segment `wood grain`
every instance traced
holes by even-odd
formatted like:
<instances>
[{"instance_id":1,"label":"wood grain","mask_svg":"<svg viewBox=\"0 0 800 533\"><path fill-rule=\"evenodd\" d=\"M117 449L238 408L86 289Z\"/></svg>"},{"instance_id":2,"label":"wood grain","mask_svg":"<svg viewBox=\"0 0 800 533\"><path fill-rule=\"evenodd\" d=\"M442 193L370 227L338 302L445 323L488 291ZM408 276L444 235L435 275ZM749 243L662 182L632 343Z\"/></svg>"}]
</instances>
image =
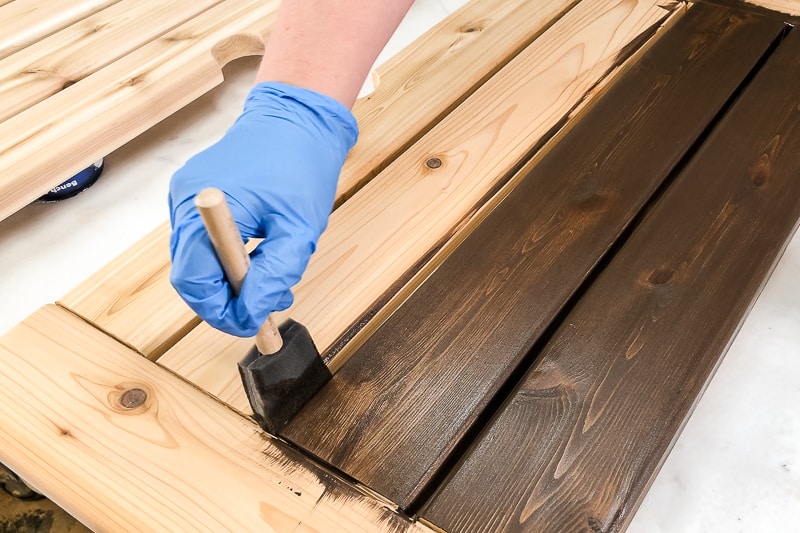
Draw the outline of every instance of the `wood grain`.
<instances>
[{"instance_id":1,"label":"wood grain","mask_svg":"<svg viewBox=\"0 0 800 533\"><path fill-rule=\"evenodd\" d=\"M518 47L537 35L574 2L562 0L532 3L519 0L505 1L473 0L447 18L378 69L381 82L372 95L357 102L353 110L361 129L358 144L349 155L340 178L339 203L374 173L425 132L433 122L470 94L480 82L517 52ZM157 359L183 333L198 323L197 317L182 303L169 284L169 259L166 246L161 250L151 247L151 240L168 241L168 227L157 229L164 234L149 236L138 245L65 296L59 302L150 358ZM98 284L113 284L114 291L95 290ZM241 344L232 349L235 359L241 358ZM398 171L394 178L402 182L403 178ZM348 321L333 336L348 326ZM420 163L415 160L413 173Z\"/></svg>"},{"instance_id":2,"label":"wood grain","mask_svg":"<svg viewBox=\"0 0 800 533\"><path fill-rule=\"evenodd\" d=\"M464 242L365 343L283 431L281 435L406 508L411 508L485 408L569 298L698 137L784 27L780 22L768 21L703 4L695 6L666 33L608 91L552 150L527 172L527 176ZM607 27L610 21L599 18L597 23Z\"/></svg>"},{"instance_id":3,"label":"wood grain","mask_svg":"<svg viewBox=\"0 0 800 533\"><path fill-rule=\"evenodd\" d=\"M571 112L582 99L591 97L598 81L619 64L622 51L641 34L647 34L670 15L653 0L632 3L592 0L579 4L484 85L331 216L329 224L300 283L295 288L295 305L275 317L280 321L290 316L308 328L322 354L326 352L343 336L350 337L421 267L420 260L429 257L473 216L480 205L513 173L538 145L569 119ZM216 338L225 335L202 323L162 357L159 361L216 396L232 389L236 395L219 397L239 409L249 409L240 385L235 363L249 350L252 340L231 338L224 349ZM430 169L425 162L435 156L442 164ZM335 359L329 362L333 371L343 363Z\"/></svg>"},{"instance_id":4,"label":"wood grain","mask_svg":"<svg viewBox=\"0 0 800 533\"><path fill-rule=\"evenodd\" d=\"M5 57L73 23L120 0L48 0L44 2L37 0L15 0L0 7L0 19L3 23L0 27L0 58Z\"/></svg>"},{"instance_id":5,"label":"wood grain","mask_svg":"<svg viewBox=\"0 0 800 533\"><path fill-rule=\"evenodd\" d=\"M567 316L520 385L423 514L448 531L557 531L576 530L617 531L625 528L681 430L795 228L800 214L800 88L800 33L793 31L699 150L697 154Z\"/></svg>"},{"instance_id":6,"label":"wood grain","mask_svg":"<svg viewBox=\"0 0 800 533\"><path fill-rule=\"evenodd\" d=\"M223 0L184 0L160 3L157 7L139 0L122 0L47 37L0 61L0 118L0 122L32 106L64 88L75 83L128 53L158 37Z\"/></svg>"},{"instance_id":7,"label":"wood grain","mask_svg":"<svg viewBox=\"0 0 800 533\"><path fill-rule=\"evenodd\" d=\"M226 0L175 29L30 108L0 123L0 218L4 218L35 199L45 191L78 172L217 85L222 81L221 65L235 58L262 53L264 37L271 26L279 0Z\"/></svg>"},{"instance_id":8,"label":"wood grain","mask_svg":"<svg viewBox=\"0 0 800 533\"><path fill-rule=\"evenodd\" d=\"M263 435L254 423L244 419L184 381L110 339L70 313L55 306L47 306L0 338L0 459L94 531L230 531L377 532L430 531L422 525L412 523L280 443ZM146 396L142 404L133 403L136 388Z\"/></svg>"},{"instance_id":9,"label":"wood grain","mask_svg":"<svg viewBox=\"0 0 800 533\"><path fill-rule=\"evenodd\" d=\"M124 344L152 359L156 359L201 322L192 310L182 301L169 284L169 224L165 223L152 231L133 246L59 300L58 304L83 317Z\"/></svg>"},{"instance_id":10,"label":"wood grain","mask_svg":"<svg viewBox=\"0 0 800 533\"><path fill-rule=\"evenodd\" d=\"M337 193L337 204L350 197L405 149L418 139L571 8L578 4L580 0L541 0L534 2L523 0L473 0L462 7L377 69L378 87L371 95L358 101L353 108L361 128L359 139L341 173Z\"/></svg>"}]
</instances>

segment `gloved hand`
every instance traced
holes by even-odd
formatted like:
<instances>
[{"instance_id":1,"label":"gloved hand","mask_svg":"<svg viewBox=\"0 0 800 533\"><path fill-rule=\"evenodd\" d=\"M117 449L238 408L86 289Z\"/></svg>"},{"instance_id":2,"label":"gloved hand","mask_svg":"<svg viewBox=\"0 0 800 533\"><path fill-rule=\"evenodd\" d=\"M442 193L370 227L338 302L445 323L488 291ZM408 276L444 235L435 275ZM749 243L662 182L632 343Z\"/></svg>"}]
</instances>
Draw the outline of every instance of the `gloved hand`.
<instances>
[{"instance_id":1,"label":"gloved hand","mask_svg":"<svg viewBox=\"0 0 800 533\"><path fill-rule=\"evenodd\" d=\"M290 288L299 281L332 210L338 177L347 154L355 143L358 131L354 117L344 105L322 94L280 83L269 82L256 85L247 97L243 113L220 141L193 157L171 178L169 198L172 232L170 243L172 260L171 283L190 307L213 327L237 336L254 336L270 312L288 308L293 300ZM194 195L211 185L225 192L231 211L243 238L264 237L263 241L251 255L251 265L238 298L233 296L193 201Z\"/></svg>"}]
</instances>

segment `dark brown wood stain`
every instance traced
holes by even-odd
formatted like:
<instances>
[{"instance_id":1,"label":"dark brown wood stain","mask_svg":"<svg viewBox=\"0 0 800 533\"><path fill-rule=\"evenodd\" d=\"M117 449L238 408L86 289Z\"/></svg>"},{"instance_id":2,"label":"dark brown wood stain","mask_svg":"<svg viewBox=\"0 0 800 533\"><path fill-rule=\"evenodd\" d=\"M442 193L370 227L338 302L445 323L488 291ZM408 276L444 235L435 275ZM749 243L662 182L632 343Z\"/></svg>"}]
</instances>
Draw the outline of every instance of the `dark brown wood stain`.
<instances>
[{"instance_id":1,"label":"dark brown wood stain","mask_svg":"<svg viewBox=\"0 0 800 533\"><path fill-rule=\"evenodd\" d=\"M382 327L375 333L282 433L284 437L406 508L413 505L493 397L519 365L531 347L627 225L671 171L782 30L783 24L705 4L693 7L590 109L581 122L532 170L526 178ZM560 402L558 389L549 393Z\"/></svg>"},{"instance_id":2,"label":"dark brown wood stain","mask_svg":"<svg viewBox=\"0 0 800 533\"><path fill-rule=\"evenodd\" d=\"M800 211L800 34L794 30L780 46L681 173L570 312L521 383L422 514L433 523L451 532L540 531L619 531L626 526L796 226Z\"/></svg>"}]
</instances>

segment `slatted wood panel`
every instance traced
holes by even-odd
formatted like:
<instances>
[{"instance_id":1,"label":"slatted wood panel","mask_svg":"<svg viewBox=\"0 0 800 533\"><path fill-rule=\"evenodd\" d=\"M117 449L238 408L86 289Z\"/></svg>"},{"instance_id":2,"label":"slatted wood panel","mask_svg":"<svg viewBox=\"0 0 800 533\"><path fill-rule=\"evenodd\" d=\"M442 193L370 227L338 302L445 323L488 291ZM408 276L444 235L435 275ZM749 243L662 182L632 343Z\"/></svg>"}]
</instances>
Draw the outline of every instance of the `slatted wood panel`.
<instances>
[{"instance_id":1,"label":"slatted wood panel","mask_svg":"<svg viewBox=\"0 0 800 533\"><path fill-rule=\"evenodd\" d=\"M0 20L2 24L0 28L0 58L5 57L51 34L108 6L120 0L50 0L43 2L36 0L15 0L10 2L5 2L0 9Z\"/></svg>"},{"instance_id":2,"label":"slatted wood panel","mask_svg":"<svg viewBox=\"0 0 800 533\"><path fill-rule=\"evenodd\" d=\"M617 531L625 527L647 489L796 226L800 209L800 35L794 30L669 189L564 320L532 368L423 515L448 531Z\"/></svg>"},{"instance_id":3,"label":"slatted wood panel","mask_svg":"<svg viewBox=\"0 0 800 533\"><path fill-rule=\"evenodd\" d=\"M380 84L372 95L357 102L354 109L361 131L358 143L347 159L340 180L338 197L340 202L368 180L379 169L389 164L392 158L428 130L436 120L474 91L477 85L504 64L575 2L571 0L551 0L534 4L520 0L474 0L455 12L379 69ZM62 298L59 302L150 358L158 358L180 336L200 322L169 285L168 229L166 225L148 236L139 244ZM419 162L413 161L415 171ZM402 182L404 177L392 178Z\"/></svg>"},{"instance_id":4,"label":"slatted wood panel","mask_svg":"<svg viewBox=\"0 0 800 533\"><path fill-rule=\"evenodd\" d=\"M40 39L0 62L0 122L9 118L38 103L66 87L74 84L102 68L220 2L222 0L184 0L162 3L157 10L150 4L137 0L122 0L52 35Z\"/></svg>"},{"instance_id":5,"label":"slatted wood panel","mask_svg":"<svg viewBox=\"0 0 800 533\"><path fill-rule=\"evenodd\" d=\"M423 285L380 327L283 432L283 436L369 486L405 508L414 503L547 326L629 222L675 166L783 29L782 23L747 15L732 15L728 10L704 4L695 6L639 60L545 157L527 170L525 178Z\"/></svg>"},{"instance_id":6,"label":"slatted wood panel","mask_svg":"<svg viewBox=\"0 0 800 533\"><path fill-rule=\"evenodd\" d=\"M0 123L0 218L4 218L35 199L45 191L78 172L222 82L221 66L234 58L261 53L264 38L271 26L279 0L225 0L175 29L144 45L97 72L60 91L43 101Z\"/></svg>"},{"instance_id":7,"label":"slatted wood panel","mask_svg":"<svg viewBox=\"0 0 800 533\"><path fill-rule=\"evenodd\" d=\"M635 2L592 0L581 2L370 183L334 213L303 278L295 289L295 305L279 317L290 316L308 327L319 349L326 353L342 335L356 333L401 285L398 281L411 276L420 268L419 259L427 257L471 219L482 202L558 127L567 122L576 105L593 98L598 81L621 64L629 51L652 34L671 14L660 7L658 0ZM231 338L202 323L158 361L240 410L249 409L235 365L252 346L252 340ZM334 371L349 353L340 353L329 364ZM441 166L432 170L425 165L431 156L440 159Z\"/></svg>"},{"instance_id":8,"label":"slatted wood panel","mask_svg":"<svg viewBox=\"0 0 800 533\"><path fill-rule=\"evenodd\" d=\"M77 518L95 531L219 531L422 532L429 530L402 517L277 441L264 436L253 422L244 419L184 381L110 339L70 313L55 306L47 306L0 338L0 461L30 481ZM147 396L141 404L127 403L135 399L137 389Z\"/></svg>"}]
</instances>

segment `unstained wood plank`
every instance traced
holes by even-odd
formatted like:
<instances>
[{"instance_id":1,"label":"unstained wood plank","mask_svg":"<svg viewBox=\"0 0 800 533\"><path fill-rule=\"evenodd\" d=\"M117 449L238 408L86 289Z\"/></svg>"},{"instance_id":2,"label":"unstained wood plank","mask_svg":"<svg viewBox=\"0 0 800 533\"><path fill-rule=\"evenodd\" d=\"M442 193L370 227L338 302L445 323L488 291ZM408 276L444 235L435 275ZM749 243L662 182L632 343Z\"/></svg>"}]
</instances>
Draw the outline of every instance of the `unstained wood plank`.
<instances>
[{"instance_id":1,"label":"unstained wood plank","mask_svg":"<svg viewBox=\"0 0 800 533\"><path fill-rule=\"evenodd\" d=\"M222 82L221 66L233 59L262 52L264 39L274 19L279 0L225 0L191 20L39 103L0 123L0 218L4 218L37 198L45 191L80 171Z\"/></svg>"},{"instance_id":2,"label":"unstained wood plank","mask_svg":"<svg viewBox=\"0 0 800 533\"><path fill-rule=\"evenodd\" d=\"M290 316L306 326L325 357L333 346L365 326L376 312L386 312L382 306L401 288L408 293L413 287L403 287L403 282L417 273L421 263L472 219L476 211L553 131L568 121L577 104L596 95L595 86L626 59L626 52L657 30L670 15L653 0L635 2L592 0L580 3L527 48L343 206L335 211L301 282L295 288L295 305L278 317ZM231 338L202 323L162 357L160 362L238 409L249 409L235 365L252 346L252 340ZM347 355L338 351L328 364L335 371ZM434 157L442 166L430 169L425 162Z\"/></svg>"},{"instance_id":3,"label":"unstained wood plank","mask_svg":"<svg viewBox=\"0 0 800 533\"><path fill-rule=\"evenodd\" d=\"M534 4L521 0L473 0L447 18L378 69L380 84L373 94L357 102L354 109L361 131L358 144L349 155L341 174L338 198L339 203L350 196L378 170L388 165L396 155L427 131L435 121L472 93L478 84L512 58L519 48L537 36L575 2L571 0L550 0ZM105 331L153 359L159 357L183 334L200 321L180 300L169 284L168 229L166 225L149 235L126 253L59 300L60 304L79 314ZM402 184L410 170L393 175L391 180ZM412 164L415 173L420 163L415 159ZM238 344L233 352L242 354ZM333 336L340 334L346 323ZM204 364L201 357L194 362Z\"/></svg>"},{"instance_id":4,"label":"unstained wood plank","mask_svg":"<svg viewBox=\"0 0 800 533\"><path fill-rule=\"evenodd\" d=\"M15 0L0 7L0 58L5 57L69 25L120 0Z\"/></svg>"},{"instance_id":5,"label":"unstained wood plank","mask_svg":"<svg viewBox=\"0 0 800 533\"><path fill-rule=\"evenodd\" d=\"M368 340L286 428L281 435L404 507L413 507L488 404L524 358L530 348L620 234L696 140L784 28L782 23L703 4L694 6L630 68L547 155L527 170L524 179L463 243Z\"/></svg>"},{"instance_id":6,"label":"unstained wood plank","mask_svg":"<svg viewBox=\"0 0 800 533\"><path fill-rule=\"evenodd\" d=\"M800 0L743 0L744 3L764 7L768 9L790 14L793 15L800 15Z\"/></svg>"},{"instance_id":7,"label":"unstained wood plank","mask_svg":"<svg viewBox=\"0 0 800 533\"><path fill-rule=\"evenodd\" d=\"M59 300L59 304L82 317L128 346L151 359L156 359L201 321L169 285L169 224L165 223L152 231L133 246Z\"/></svg>"},{"instance_id":8,"label":"unstained wood plank","mask_svg":"<svg viewBox=\"0 0 800 533\"><path fill-rule=\"evenodd\" d=\"M430 530L406 519L281 443L264 435L254 424L166 370L136 354L63 309L48 305L0 338L0 460L95 531L242 532L258 531L339 532L424 532Z\"/></svg>"},{"instance_id":9,"label":"unstained wood plank","mask_svg":"<svg viewBox=\"0 0 800 533\"><path fill-rule=\"evenodd\" d=\"M185 0L166 2L155 5L139 0L122 0L47 37L39 40L18 52L0 61L0 122L43 100L170 30L223 0Z\"/></svg>"},{"instance_id":10,"label":"unstained wood plank","mask_svg":"<svg viewBox=\"0 0 800 533\"><path fill-rule=\"evenodd\" d=\"M423 513L426 518L451 532L540 531L619 531L627 525L796 227L800 209L800 32L794 30L726 115L679 176L564 319L529 372Z\"/></svg>"}]
</instances>

